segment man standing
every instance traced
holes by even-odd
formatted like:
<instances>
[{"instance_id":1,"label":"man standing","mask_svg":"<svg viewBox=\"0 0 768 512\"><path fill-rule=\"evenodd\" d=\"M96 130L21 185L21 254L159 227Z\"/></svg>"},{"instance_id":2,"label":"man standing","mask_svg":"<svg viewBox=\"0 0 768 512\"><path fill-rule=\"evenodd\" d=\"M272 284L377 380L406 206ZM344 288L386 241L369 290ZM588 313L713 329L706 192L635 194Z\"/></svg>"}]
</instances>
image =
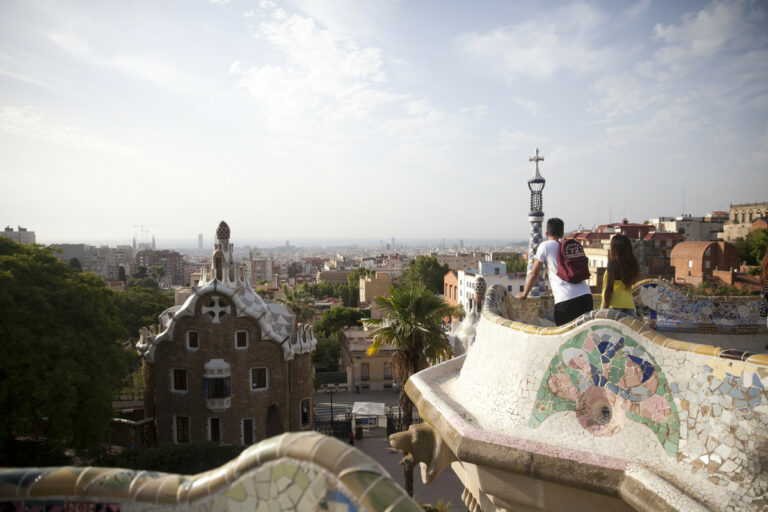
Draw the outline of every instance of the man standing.
<instances>
[{"instance_id":1,"label":"man standing","mask_svg":"<svg viewBox=\"0 0 768 512\"><path fill-rule=\"evenodd\" d=\"M546 264L548 271L548 275L555 302L554 311L554 317L556 325L563 325L593 309L593 301L591 291L585 280L577 283L571 283L562 279L558 275L558 257L560 246L560 240L564 235L564 222L558 218L550 218L547 222L546 235L548 239L540 244L537 249L533 266L522 294L517 295L518 299L523 300L527 297L537 280L542 266Z\"/></svg>"}]
</instances>

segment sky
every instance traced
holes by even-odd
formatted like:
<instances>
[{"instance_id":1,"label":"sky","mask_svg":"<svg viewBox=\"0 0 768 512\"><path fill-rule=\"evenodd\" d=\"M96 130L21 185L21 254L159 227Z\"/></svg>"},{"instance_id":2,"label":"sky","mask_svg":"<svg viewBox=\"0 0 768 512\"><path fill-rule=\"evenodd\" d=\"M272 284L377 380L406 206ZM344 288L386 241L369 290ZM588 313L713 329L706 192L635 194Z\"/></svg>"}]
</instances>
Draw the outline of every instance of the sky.
<instances>
[{"instance_id":1,"label":"sky","mask_svg":"<svg viewBox=\"0 0 768 512\"><path fill-rule=\"evenodd\" d=\"M159 239L189 239L203 232L207 242L222 218L231 226L233 242L250 239L528 238L530 158L540 149L544 214L564 218L568 230L627 219L633 222L685 213L700 216L736 203L768 201L768 3L756 1L626 1L582 2L407 0L209 0L105 2L0 1L0 223L35 230L38 242L125 241L144 230Z\"/></svg>"}]
</instances>

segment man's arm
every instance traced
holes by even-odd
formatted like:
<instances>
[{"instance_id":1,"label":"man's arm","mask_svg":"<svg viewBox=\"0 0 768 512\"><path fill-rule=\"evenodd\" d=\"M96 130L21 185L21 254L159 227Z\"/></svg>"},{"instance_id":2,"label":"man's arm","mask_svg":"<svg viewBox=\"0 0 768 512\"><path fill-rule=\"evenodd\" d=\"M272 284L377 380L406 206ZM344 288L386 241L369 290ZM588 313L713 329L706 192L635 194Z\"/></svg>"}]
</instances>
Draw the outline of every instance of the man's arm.
<instances>
[{"instance_id":1,"label":"man's arm","mask_svg":"<svg viewBox=\"0 0 768 512\"><path fill-rule=\"evenodd\" d=\"M531 290L538 279L540 272L541 268L543 264L540 260L536 259L534 263L530 274L525 285L523 293L516 295L516 299L522 300L526 299Z\"/></svg>"}]
</instances>

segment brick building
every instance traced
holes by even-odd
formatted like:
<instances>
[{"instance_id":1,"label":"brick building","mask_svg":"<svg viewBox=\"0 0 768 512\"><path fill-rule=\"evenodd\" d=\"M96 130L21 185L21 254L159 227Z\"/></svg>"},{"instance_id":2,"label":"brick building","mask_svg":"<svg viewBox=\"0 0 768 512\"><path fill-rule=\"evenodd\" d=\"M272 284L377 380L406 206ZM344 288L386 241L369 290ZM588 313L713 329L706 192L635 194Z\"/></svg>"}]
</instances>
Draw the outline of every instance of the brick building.
<instances>
[{"instance_id":1,"label":"brick building","mask_svg":"<svg viewBox=\"0 0 768 512\"><path fill-rule=\"evenodd\" d=\"M152 267L157 266L162 266L164 274L161 281L168 285L180 285L185 284L184 260L182 254L172 250L143 250L136 253L135 262L135 266L144 266L151 271Z\"/></svg>"},{"instance_id":2,"label":"brick building","mask_svg":"<svg viewBox=\"0 0 768 512\"><path fill-rule=\"evenodd\" d=\"M444 301L449 304L455 306L459 305L458 298L458 274L457 270L449 270L444 277Z\"/></svg>"},{"instance_id":3,"label":"brick building","mask_svg":"<svg viewBox=\"0 0 768 512\"><path fill-rule=\"evenodd\" d=\"M316 343L310 326L294 326L294 315L283 305L264 302L253 290L245 277L245 269L234 265L228 227L223 221L217 229L214 253L210 268L205 269L198 285L194 286L183 304L168 309L160 315L162 333L157 335L143 328L137 348L143 359L145 418L153 418L158 443L214 441L247 445L285 431L311 430L314 424L312 398L314 392L310 356Z\"/></svg>"},{"instance_id":4,"label":"brick building","mask_svg":"<svg viewBox=\"0 0 768 512\"><path fill-rule=\"evenodd\" d=\"M676 244L671 253L671 264L675 269L675 283L699 284L705 281L716 279L720 275L730 274L732 270L739 268L738 254L735 247L731 244L726 242L691 242L687 241Z\"/></svg>"}]
</instances>

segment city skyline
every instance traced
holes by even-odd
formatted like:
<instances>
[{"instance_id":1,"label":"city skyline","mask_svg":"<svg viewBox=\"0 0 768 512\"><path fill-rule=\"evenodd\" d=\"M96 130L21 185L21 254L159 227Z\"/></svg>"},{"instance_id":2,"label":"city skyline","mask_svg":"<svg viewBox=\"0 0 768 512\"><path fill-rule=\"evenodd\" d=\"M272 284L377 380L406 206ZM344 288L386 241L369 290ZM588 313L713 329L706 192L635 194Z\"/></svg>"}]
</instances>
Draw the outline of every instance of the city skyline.
<instances>
[{"instance_id":1,"label":"city skyline","mask_svg":"<svg viewBox=\"0 0 768 512\"><path fill-rule=\"evenodd\" d=\"M726 210L730 204L764 201L768 183L768 11L758 2L562 2L546 8L535 2L485 3L330 1L249 2L220 0L179 3L14 2L0 5L0 176L6 190L0 210L0 222L35 230L40 242L126 241L149 223L157 241L187 239L193 248L199 232L207 242L220 219L228 221L239 244L252 240L397 240L486 239L517 241L527 239L529 157L541 149L544 215L564 217L567 231L627 219L637 223L653 217Z\"/></svg>"}]
</instances>

